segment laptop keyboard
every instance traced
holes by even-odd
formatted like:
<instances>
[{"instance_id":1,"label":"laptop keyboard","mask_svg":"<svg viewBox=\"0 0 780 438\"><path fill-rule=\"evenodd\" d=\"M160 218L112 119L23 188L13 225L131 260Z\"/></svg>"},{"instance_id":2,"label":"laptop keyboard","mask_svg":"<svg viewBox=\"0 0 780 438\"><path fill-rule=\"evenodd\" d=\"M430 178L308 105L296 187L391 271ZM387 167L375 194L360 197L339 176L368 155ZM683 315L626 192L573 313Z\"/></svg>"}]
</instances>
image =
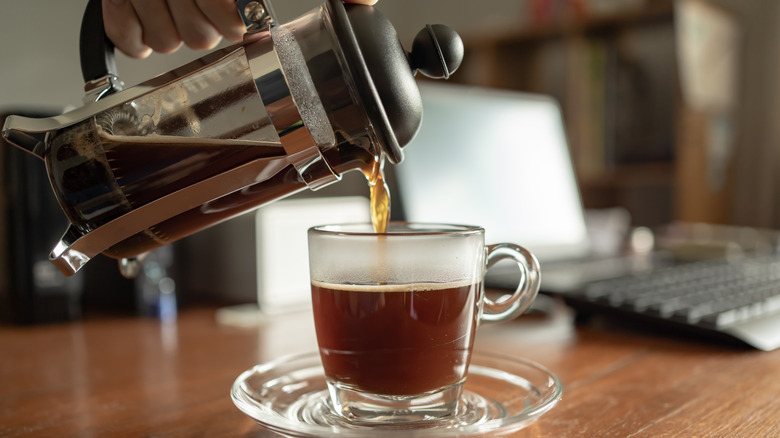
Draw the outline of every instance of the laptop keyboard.
<instances>
[{"instance_id":1,"label":"laptop keyboard","mask_svg":"<svg viewBox=\"0 0 780 438\"><path fill-rule=\"evenodd\" d=\"M567 293L567 299L575 305L585 305L592 310L602 309L680 326L723 334L740 339L761 349L773 349L780 346L780 255L774 254L744 256L736 259L721 259L701 261L658 268L648 271L589 283L576 293ZM758 346L754 340L756 336L761 338Z\"/></svg>"}]
</instances>

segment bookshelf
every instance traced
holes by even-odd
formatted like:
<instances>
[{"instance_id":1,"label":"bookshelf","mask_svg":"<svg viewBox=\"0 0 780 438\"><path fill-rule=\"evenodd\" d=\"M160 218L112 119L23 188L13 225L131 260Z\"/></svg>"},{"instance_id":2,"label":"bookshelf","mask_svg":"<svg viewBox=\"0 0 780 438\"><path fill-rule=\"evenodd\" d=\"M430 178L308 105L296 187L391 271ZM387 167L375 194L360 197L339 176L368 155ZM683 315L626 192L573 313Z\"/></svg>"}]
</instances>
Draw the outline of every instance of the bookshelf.
<instances>
[{"instance_id":1,"label":"bookshelf","mask_svg":"<svg viewBox=\"0 0 780 438\"><path fill-rule=\"evenodd\" d=\"M501 30L464 37L467 52L462 69L455 79L463 83L552 95L561 103L576 173L586 208L626 207L637 225L657 225L681 218L677 210L686 203L677 198L686 181L677 174L680 167L677 144L681 138L692 137L681 134L680 129L691 124L680 123L681 102L676 53L674 6L672 0L625 0L625 7L607 12L588 14L574 7L584 2L562 2L573 7L542 17L534 17L526 24L510 30ZM546 2L530 1L537 6Z\"/></svg>"}]
</instances>

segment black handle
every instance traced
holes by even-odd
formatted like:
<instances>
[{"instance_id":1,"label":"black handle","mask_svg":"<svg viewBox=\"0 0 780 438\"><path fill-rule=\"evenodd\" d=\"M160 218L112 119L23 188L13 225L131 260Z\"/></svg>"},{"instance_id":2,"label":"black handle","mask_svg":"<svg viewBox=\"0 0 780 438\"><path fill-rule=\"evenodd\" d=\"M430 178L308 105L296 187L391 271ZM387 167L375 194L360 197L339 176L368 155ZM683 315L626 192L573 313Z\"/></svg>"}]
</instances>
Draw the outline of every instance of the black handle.
<instances>
[{"instance_id":1,"label":"black handle","mask_svg":"<svg viewBox=\"0 0 780 438\"><path fill-rule=\"evenodd\" d=\"M115 47L106 34L103 20L101 0L89 0L83 17L80 34L80 57L82 74L85 83L111 75L117 77L117 71L114 53Z\"/></svg>"}]
</instances>

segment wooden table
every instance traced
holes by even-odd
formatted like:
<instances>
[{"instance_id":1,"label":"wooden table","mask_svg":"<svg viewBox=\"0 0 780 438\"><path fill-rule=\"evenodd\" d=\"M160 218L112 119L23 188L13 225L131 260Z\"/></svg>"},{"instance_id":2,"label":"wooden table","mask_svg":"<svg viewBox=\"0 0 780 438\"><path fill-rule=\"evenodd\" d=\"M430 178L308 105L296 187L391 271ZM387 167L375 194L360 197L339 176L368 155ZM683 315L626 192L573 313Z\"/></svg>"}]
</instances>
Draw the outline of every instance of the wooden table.
<instances>
[{"instance_id":1,"label":"wooden table","mask_svg":"<svg viewBox=\"0 0 780 438\"><path fill-rule=\"evenodd\" d=\"M227 326L216 322L214 309L184 309L175 324L140 318L107 318L57 325L0 328L0 436L77 437L81 436L230 437L262 437L271 435L234 407L228 391L236 377L254 364L287 354L314 351L315 343L310 315L304 313L271 319L256 327ZM545 365L559 376L565 387L562 401L536 423L512 436L524 437L780 437L780 351L768 353L676 339L666 335L645 334L596 324L574 328L568 313L560 309L551 317L522 317L516 322L481 327L476 347L525 357Z\"/></svg>"}]
</instances>

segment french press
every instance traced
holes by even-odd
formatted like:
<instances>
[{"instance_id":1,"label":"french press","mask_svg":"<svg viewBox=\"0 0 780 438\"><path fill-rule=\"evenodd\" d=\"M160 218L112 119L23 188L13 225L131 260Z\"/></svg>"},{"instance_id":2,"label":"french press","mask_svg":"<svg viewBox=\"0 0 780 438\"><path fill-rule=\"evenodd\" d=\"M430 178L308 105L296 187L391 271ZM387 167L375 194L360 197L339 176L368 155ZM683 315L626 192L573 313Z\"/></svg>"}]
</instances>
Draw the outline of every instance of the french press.
<instances>
[{"instance_id":1,"label":"french press","mask_svg":"<svg viewBox=\"0 0 780 438\"><path fill-rule=\"evenodd\" d=\"M81 63L86 93L84 106L58 116L38 119L9 115L2 132L6 140L43 160L55 195L71 224L49 257L65 275L71 275L99 253L118 259L122 274L134 276L145 253L222 221L307 188L315 190L339 180L344 172L368 168L383 155L393 164L403 160L402 148L416 134L422 118L422 103L414 77L417 71L434 78L447 78L461 63L464 46L456 33L444 25L428 25L416 37L409 54L402 48L392 24L373 6L345 5L339 0L326 0L321 6L283 25L276 22L269 0L239 0L235 3L248 29L242 43L212 52L186 65L125 90L116 73L113 46L104 34L100 0L90 0L81 27Z\"/></svg>"}]
</instances>

